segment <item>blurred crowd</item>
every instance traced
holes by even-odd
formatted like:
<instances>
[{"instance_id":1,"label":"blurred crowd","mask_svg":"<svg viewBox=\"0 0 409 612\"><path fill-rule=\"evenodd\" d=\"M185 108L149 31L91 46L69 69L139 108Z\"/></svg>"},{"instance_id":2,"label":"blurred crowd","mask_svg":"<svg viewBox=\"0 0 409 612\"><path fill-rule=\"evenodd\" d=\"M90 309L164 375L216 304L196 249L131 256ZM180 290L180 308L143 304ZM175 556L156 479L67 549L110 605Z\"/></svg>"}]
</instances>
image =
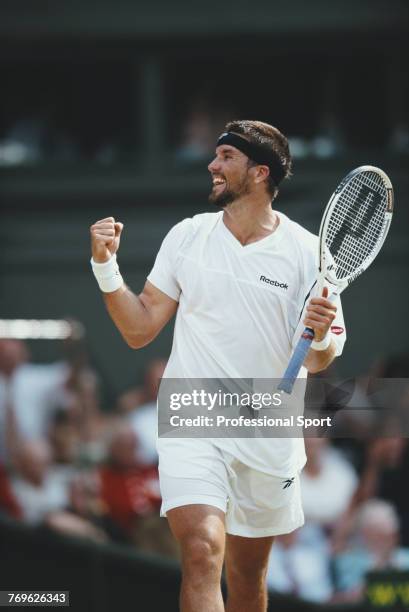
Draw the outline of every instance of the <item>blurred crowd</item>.
<instances>
[{"instance_id":1,"label":"blurred crowd","mask_svg":"<svg viewBox=\"0 0 409 612\"><path fill-rule=\"evenodd\" d=\"M65 346L65 358L56 363L42 365L30 363L28 348L21 340L2 339L0 343L0 511L34 526L41 525L60 532L88 538L100 542L114 541L131 544L160 554L173 555L177 553L165 521L159 518L160 497L156 453L156 393L166 363L161 359L148 364L144 387L131 389L118 398L116 406L109 412L101 410L98 375L89 364L81 342L67 339L66 345L80 344L76 347Z\"/></svg>"},{"instance_id":2,"label":"blurred crowd","mask_svg":"<svg viewBox=\"0 0 409 612\"><path fill-rule=\"evenodd\" d=\"M102 410L98 375L89 362L82 341L66 339L61 361L50 364L35 364L30 361L28 347L20 340L2 339L0 343L0 513L28 524L101 543L116 542L145 551L178 558L178 551L165 520L159 517L160 499L156 446L156 401L158 386L166 364L163 358L147 363L143 385L133 385L119 396L111 410ZM409 569L409 500L405 488L409 473L409 446L406 437L382 437L383 425L378 436L365 435L365 428L375 431L373 422L365 422L359 413L357 417L355 439L306 438L307 463L302 475L302 493L306 522L302 528L290 534L277 537L271 553L268 580L270 589L317 602L355 601L362 596L366 572L379 569ZM386 360L378 370L378 376L408 378L409 358L403 355Z\"/></svg>"},{"instance_id":3,"label":"blurred crowd","mask_svg":"<svg viewBox=\"0 0 409 612\"><path fill-rule=\"evenodd\" d=\"M51 160L64 163L74 162L83 159L88 159L103 165L108 165L120 162L126 153L127 147L121 143L109 138L93 138L87 145L77 139L69 130L57 126L51 117L45 111L21 117L14 121L0 136L0 167L40 164ZM243 117L243 112L236 109L219 107L210 100L198 100L194 97L186 106L186 115L178 128L178 135L175 142L167 143L169 150L169 158L186 167L206 163L213 154L216 142L226 123L234 118ZM336 113L328 111L323 114L314 134L308 137L302 134L288 133L292 157L296 159L308 158L329 159L341 156L351 148L345 128ZM391 154L409 154L409 125L404 121L399 121L391 131L384 148Z\"/></svg>"}]
</instances>

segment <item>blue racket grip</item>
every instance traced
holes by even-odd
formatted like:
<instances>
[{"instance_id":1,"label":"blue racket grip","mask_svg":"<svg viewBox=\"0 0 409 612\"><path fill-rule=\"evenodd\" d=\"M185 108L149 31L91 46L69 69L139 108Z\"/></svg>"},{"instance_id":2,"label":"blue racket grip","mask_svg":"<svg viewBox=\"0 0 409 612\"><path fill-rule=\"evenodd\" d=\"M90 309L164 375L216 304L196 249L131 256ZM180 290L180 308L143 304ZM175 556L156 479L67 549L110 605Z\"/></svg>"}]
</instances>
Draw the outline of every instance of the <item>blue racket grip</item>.
<instances>
[{"instance_id":1,"label":"blue racket grip","mask_svg":"<svg viewBox=\"0 0 409 612\"><path fill-rule=\"evenodd\" d=\"M306 327L303 332L295 348L283 377L278 386L278 390L286 392L287 394L291 394L295 382L314 338L314 331L310 328Z\"/></svg>"}]
</instances>

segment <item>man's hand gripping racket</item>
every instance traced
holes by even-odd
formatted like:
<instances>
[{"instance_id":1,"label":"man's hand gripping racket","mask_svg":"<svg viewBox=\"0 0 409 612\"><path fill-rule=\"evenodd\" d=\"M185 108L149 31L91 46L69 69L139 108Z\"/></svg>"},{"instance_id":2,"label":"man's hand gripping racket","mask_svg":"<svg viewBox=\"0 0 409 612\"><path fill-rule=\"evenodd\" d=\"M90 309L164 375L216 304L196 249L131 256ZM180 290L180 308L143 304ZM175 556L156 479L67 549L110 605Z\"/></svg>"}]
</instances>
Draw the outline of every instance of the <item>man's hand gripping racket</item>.
<instances>
[{"instance_id":1,"label":"man's hand gripping racket","mask_svg":"<svg viewBox=\"0 0 409 612\"><path fill-rule=\"evenodd\" d=\"M319 235L319 246L318 295L321 295L324 284L329 290L328 300L332 301L373 262L384 242L390 226L393 209L393 188L388 176L380 169L370 166L362 166L349 173L338 186L327 205L321 223ZM296 379L314 339L314 330L306 326L295 348L287 368L277 388L290 394Z\"/></svg>"}]
</instances>

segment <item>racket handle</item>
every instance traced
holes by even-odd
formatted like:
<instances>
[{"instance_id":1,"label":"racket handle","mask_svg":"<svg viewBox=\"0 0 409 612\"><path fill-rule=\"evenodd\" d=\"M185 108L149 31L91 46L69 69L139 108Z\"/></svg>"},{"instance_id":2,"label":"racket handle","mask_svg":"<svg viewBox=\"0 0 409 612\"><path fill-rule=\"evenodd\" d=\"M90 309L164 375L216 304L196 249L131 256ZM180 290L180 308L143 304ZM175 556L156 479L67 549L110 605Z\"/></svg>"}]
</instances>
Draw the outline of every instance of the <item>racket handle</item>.
<instances>
[{"instance_id":1,"label":"racket handle","mask_svg":"<svg viewBox=\"0 0 409 612\"><path fill-rule=\"evenodd\" d=\"M310 328L306 327L303 332L295 348L283 377L278 386L278 390L286 392L287 394L291 394L295 382L314 338L314 331Z\"/></svg>"}]
</instances>

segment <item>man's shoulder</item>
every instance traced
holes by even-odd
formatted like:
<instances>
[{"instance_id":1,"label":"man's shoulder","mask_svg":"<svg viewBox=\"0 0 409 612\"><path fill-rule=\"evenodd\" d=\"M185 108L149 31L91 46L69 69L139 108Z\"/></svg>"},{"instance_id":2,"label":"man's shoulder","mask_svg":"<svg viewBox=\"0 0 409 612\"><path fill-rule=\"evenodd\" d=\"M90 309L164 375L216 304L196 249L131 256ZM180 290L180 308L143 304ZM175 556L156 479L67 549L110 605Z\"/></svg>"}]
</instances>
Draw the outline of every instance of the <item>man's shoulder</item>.
<instances>
[{"instance_id":1,"label":"man's shoulder","mask_svg":"<svg viewBox=\"0 0 409 612\"><path fill-rule=\"evenodd\" d=\"M200 230L210 230L216 225L222 214L222 212L210 213L202 213L183 219L173 226L169 233L180 238L191 236Z\"/></svg>"},{"instance_id":2,"label":"man's shoulder","mask_svg":"<svg viewBox=\"0 0 409 612\"><path fill-rule=\"evenodd\" d=\"M315 253L318 247L319 237L311 232L301 225L280 212L279 215L285 229L288 235L293 237L302 249L311 250Z\"/></svg>"},{"instance_id":3,"label":"man's shoulder","mask_svg":"<svg viewBox=\"0 0 409 612\"><path fill-rule=\"evenodd\" d=\"M184 223L194 229L197 229L203 227L211 227L215 225L223 214L223 211L219 211L217 212L209 212L201 213L197 214L192 217L184 219L181 223Z\"/></svg>"},{"instance_id":4,"label":"man's shoulder","mask_svg":"<svg viewBox=\"0 0 409 612\"><path fill-rule=\"evenodd\" d=\"M173 228L180 227L188 228L189 227L194 227L202 225L211 222L217 222L217 221L223 213L223 211L219 211L217 212L210 212L200 213L195 215L191 217L187 217L183 219L174 225Z\"/></svg>"}]
</instances>

